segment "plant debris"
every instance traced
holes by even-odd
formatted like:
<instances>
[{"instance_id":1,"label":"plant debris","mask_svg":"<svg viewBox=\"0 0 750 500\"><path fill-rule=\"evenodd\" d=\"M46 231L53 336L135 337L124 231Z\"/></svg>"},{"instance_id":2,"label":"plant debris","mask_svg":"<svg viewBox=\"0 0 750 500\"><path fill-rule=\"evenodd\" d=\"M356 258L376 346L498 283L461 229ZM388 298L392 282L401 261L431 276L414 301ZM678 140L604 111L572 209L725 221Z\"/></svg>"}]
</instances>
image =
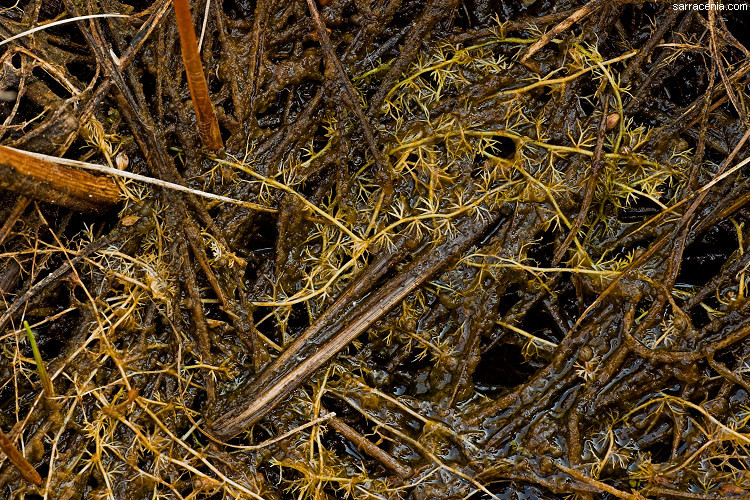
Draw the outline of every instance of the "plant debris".
<instances>
[{"instance_id":1,"label":"plant debris","mask_svg":"<svg viewBox=\"0 0 750 500\"><path fill-rule=\"evenodd\" d=\"M748 280L750 89L749 17L745 11L678 9L671 3L630 0L487 1L217 0L189 3L200 52L189 53L191 75L206 78L206 90L188 85L176 17L170 0L21 0L0 10L0 38L13 39L0 47L0 142L0 165L10 165L9 150L27 166L39 160L72 169L105 167L108 208L91 199L62 206L23 179L24 191L0 199L0 433L0 494L5 498L239 498L274 499L623 498L747 498L750 494L750 323Z\"/></svg>"}]
</instances>

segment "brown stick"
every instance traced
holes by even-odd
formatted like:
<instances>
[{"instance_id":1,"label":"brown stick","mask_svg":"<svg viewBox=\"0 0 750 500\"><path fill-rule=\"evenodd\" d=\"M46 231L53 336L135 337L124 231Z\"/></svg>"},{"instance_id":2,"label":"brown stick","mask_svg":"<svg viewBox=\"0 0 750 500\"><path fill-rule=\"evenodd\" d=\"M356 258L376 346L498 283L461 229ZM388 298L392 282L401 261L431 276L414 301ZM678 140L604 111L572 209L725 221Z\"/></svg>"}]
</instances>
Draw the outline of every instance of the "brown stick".
<instances>
[{"instance_id":1,"label":"brown stick","mask_svg":"<svg viewBox=\"0 0 750 500\"><path fill-rule=\"evenodd\" d=\"M576 220L568 235L553 257L552 265L557 266L582 227L592 202L595 189L602 163L601 159L602 157L608 112L609 96L604 94L603 99L602 115L597 134L597 140L591 164L591 172L585 187L584 198Z\"/></svg>"},{"instance_id":2,"label":"brown stick","mask_svg":"<svg viewBox=\"0 0 750 500\"><path fill-rule=\"evenodd\" d=\"M173 0L181 44L182 54L189 88L196 114L201 142L209 150L215 152L222 148L223 144L217 119L211 101L201 61L189 6L186 0Z\"/></svg>"},{"instance_id":3,"label":"brown stick","mask_svg":"<svg viewBox=\"0 0 750 500\"><path fill-rule=\"evenodd\" d=\"M102 213L116 205L120 200L120 191L115 181L110 178L98 176L48 161L36 158L19 151L0 146L0 189L6 189L33 198L80 211Z\"/></svg>"},{"instance_id":4,"label":"brown stick","mask_svg":"<svg viewBox=\"0 0 750 500\"><path fill-rule=\"evenodd\" d=\"M29 288L12 303L0 316L0 329L4 328L7 323L18 310L31 298L45 288L69 272L81 261L98 250L114 242L123 234L127 234L127 229L122 233L117 228L108 235L93 242L55 270L40 280Z\"/></svg>"},{"instance_id":5,"label":"brown stick","mask_svg":"<svg viewBox=\"0 0 750 500\"><path fill-rule=\"evenodd\" d=\"M728 97L738 114L742 123L747 124L747 119L742 107L737 98L734 88L730 82L723 64L718 44L716 30L716 16L713 7L717 2L710 0L709 4L710 8L708 13L710 38L710 48Z\"/></svg>"},{"instance_id":6,"label":"brown stick","mask_svg":"<svg viewBox=\"0 0 750 500\"><path fill-rule=\"evenodd\" d=\"M606 3L605 0L591 0L563 21L558 24L551 30L544 34L538 41L531 45L525 55L521 58L520 63L525 64L538 51L549 43L553 38L593 12L597 8Z\"/></svg>"},{"instance_id":7,"label":"brown stick","mask_svg":"<svg viewBox=\"0 0 750 500\"><path fill-rule=\"evenodd\" d=\"M447 240L430 250L426 250L416 259L357 306L358 311L344 312L351 303L352 295L359 296L350 290L362 292L375 284L368 280L356 280L341 297L246 388L247 396L239 398L240 404L222 413L212 424L213 433L220 438L232 438L258 421L279 404L309 377L352 341L438 271L452 262L484 233L486 229L496 222L499 214L493 214L490 219L477 222L468 219L456 229L457 237ZM366 272L362 274L382 276L394 262L389 254L369 265L380 270L376 273ZM337 311L343 314L333 314L329 311Z\"/></svg>"},{"instance_id":8,"label":"brown stick","mask_svg":"<svg viewBox=\"0 0 750 500\"><path fill-rule=\"evenodd\" d=\"M387 196L391 195L393 191L392 181L382 154L379 149L367 118L360 105L360 96L354 88L349 79L342 64L336 55L325 25L315 4L315 0L306 0L315 25L319 40L330 63L334 67L340 78L340 82L346 93L345 102L354 113L359 121L365 135L366 141L375 161L378 171L378 180L382 182L383 189Z\"/></svg>"},{"instance_id":9,"label":"brown stick","mask_svg":"<svg viewBox=\"0 0 750 500\"><path fill-rule=\"evenodd\" d=\"M396 474L402 477L408 477L411 473L411 468L401 463L393 457L371 441L337 417L334 416L329 419L329 425L343 436L351 441L356 445L357 449L376 459L384 466ZM325 411L324 415L329 414Z\"/></svg>"},{"instance_id":10,"label":"brown stick","mask_svg":"<svg viewBox=\"0 0 750 500\"><path fill-rule=\"evenodd\" d=\"M30 199L24 196L19 196L13 209L1 228L0 229L0 244L2 244L12 228L24 212L29 205L31 201Z\"/></svg>"},{"instance_id":11,"label":"brown stick","mask_svg":"<svg viewBox=\"0 0 750 500\"><path fill-rule=\"evenodd\" d=\"M41 487L42 482L42 478L32 465L30 464L2 430L0 430L0 448L8 458L9 460L22 476L25 479L31 483Z\"/></svg>"}]
</instances>

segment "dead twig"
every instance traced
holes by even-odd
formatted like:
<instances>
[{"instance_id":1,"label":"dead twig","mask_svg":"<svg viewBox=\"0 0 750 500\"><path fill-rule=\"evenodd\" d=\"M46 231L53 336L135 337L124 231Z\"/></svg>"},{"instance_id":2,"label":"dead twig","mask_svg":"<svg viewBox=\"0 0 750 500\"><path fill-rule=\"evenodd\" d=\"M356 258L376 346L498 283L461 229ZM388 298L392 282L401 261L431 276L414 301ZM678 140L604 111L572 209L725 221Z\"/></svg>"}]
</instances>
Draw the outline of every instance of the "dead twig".
<instances>
[{"instance_id":1,"label":"dead twig","mask_svg":"<svg viewBox=\"0 0 750 500\"><path fill-rule=\"evenodd\" d=\"M355 90L350 81L339 59L335 53L324 23L318 11L314 0L306 0L315 25L319 40L330 63L339 75L341 84L345 91L347 99L344 99L350 110L354 112L363 130L367 142L376 164L378 179L382 184L387 198L393 194L393 187L390 173L387 168L387 164L377 144L368 120L359 104L361 99L359 95Z\"/></svg>"},{"instance_id":2,"label":"dead twig","mask_svg":"<svg viewBox=\"0 0 750 500\"><path fill-rule=\"evenodd\" d=\"M74 266L98 250L115 242L123 234L118 230L114 230L108 235L92 243L73 257L64 263L57 269L42 279L32 286L12 303L3 313L0 317L0 329L4 328L7 323L16 312L30 299L42 290L72 270Z\"/></svg>"},{"instance_id":3,"label":"dead twig","mask_svg":"<svg viewBox=\"0 0 750 500\"><path fill-rule=\"evenodd\" d=\"M592 202L595 188L598 180L599 174L602 164L602 155L604 143L604 139L607 131L608 107L609 105L608 96L603 96L603 102L602 115L598 129L594 155L591 162L591 172L585 188L584 197L582 204L573 226L560 248L556 252L551 263L554 267L560 262L564 254L577 235L583 224Z\"/></svg>"},{"instance_id":4,"label":"dead twig","mask_svg":"<svg viewBox=\"0 0 750 500\"><path fill-rule=\"evenodd\" d=\"M384 284L359 306L360 310L349 315L352 319L347 323L337 322L329 324L330 319L342 317L327 312L293 343L284 353L265 369L247 389L247 393L252 395L220 417L214 420L212 428L217 437L228 438L234 436L262 418L310 376L359 335L433 275L456 258L480 237L499 218L498 213L479 223L469 220L456 229L457 236L438 245L431 250L424 252L396 276ZM372 264L378 271L376 276L382 276L394 262L391 252ZM330 308L342 312L351 305L352 293L344 293ZM364 281L359 279L350 287L362 293L374 285L373 280Z\"/></svg>"},{"instance_id":5,"label":"dead twig","mask_svg":"<svg viewBox=\"0 0 750 500\"><path fill-rule=\"evenodd\" d=\"M80 211L102 213L114 207L120 200L120 191L115 181L110 178L97 176L50 161L31 156L4 146L0 146L0 188L11 190L33 198Z\"/></svg>"},{"instance_id":6,"label":"dead twig","mask_svg":"<svg viewBox=\"0 0 750 500\"><path fill-rule=\"evenodd\" d=\"M333 414L323 411L324 416L332 415L328 421L329 425L340 434L354 443L357 449L376 459L385 467L401 477L408 477L411 473L411 468L404 465L354 429Z\"/></svg>"},{"instance_id":7,"label":"dead twig","mask_svg":"<svg viewBox=\"0 0 750 500\"><path fill-rule=\"evenodd\" d=\"M716 3L712 0L710 2L711 7L708 12L710 39L710 49L728 97L738 114L743 123L747 126L748 122L747 114L744 111L735 90L730 82L723 64L720 52L718 46L716 27L717 21L715 12L713 8Z\"/></svg>"},{"instance_id":8,"label":"dead twig","mask_svg":"<svg viewBox=\"0 0 750 500\"><path fill-rule=\"evenodd\" d=\"M15 224L31 202L30 198L20 195L14 207L0 230L0 245L4 242L7 236L10 232L14 224Z\"/></svg>"},{"instance_id":9,"label":"dead twig","mask_svg":"<svg viewBox=\"0 0 750 500\"><path fill-rule=\"evenodd\" d=\"M556 36L569 28L575 23L580 21L592 13L601 6L606 4L609 0L592 0L576 11L571 15L542 36L539 40L530 46L524 55L520 60L521 63L529 67L533 70L538 71L528 63L529 59L537 52L545 46Z\"/></svg>"},{"instance_id":10,"label":"dead twig","mask_svg":"<svg viewBox=\"0 0 750 500\"><path fill-rule=\"evenodd\" d=\"M0 430L0 448L8 458L15 468L17 469L24 479L37 486L41 486L42 482L42 478L33 466L25 458L2 430Z\"/></svg>"}]
</instances>

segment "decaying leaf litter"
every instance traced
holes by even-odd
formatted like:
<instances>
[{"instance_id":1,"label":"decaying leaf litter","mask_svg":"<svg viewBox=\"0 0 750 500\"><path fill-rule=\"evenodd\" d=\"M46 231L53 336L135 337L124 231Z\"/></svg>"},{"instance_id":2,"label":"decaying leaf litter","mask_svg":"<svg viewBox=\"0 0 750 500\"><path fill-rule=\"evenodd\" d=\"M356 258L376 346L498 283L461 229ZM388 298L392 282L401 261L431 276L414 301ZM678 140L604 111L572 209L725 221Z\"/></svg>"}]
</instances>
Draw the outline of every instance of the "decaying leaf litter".
<instances>
[{"instance_id":1,"label":"decaying leaf litter","mask_svg":"<svg viewBox=\"0 0 750 500\"><path fill-rule=\"evenodd\" d=\"M225 148L214 154L202 146L171 1L19 1L0 12L0 36L5 39L54 20L108 13L128 15L62 24L15 39L0 48L2 144L18 150L108 166L122 193L118 207L100 216L36 200L34 190L2 197L0 429L27 463L0 458L0 487L6 498L471 498L742 498L750 494L750 351L747 296L748 104L747 13L678 10L670 3L631 1L268 1L218 0L190 4L205 76Z\"/></svg>"}]
</instances>

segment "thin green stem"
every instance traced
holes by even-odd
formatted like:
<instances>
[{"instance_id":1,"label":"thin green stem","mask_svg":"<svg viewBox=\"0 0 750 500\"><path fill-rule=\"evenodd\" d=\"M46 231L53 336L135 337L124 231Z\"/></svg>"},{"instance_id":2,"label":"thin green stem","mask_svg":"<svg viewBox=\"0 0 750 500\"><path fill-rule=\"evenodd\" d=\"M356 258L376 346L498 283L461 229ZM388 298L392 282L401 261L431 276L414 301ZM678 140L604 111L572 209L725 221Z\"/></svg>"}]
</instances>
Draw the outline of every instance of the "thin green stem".
<instances>
[{"instance_id":1,"label":"thin green stem","mask_svg":"<svg viewBox=\"0 0 750 500\"><path fill-rule=\"evenodd\" d=\"M42 383L44 393L47 398L54 398L54 391L52 382L47 372L37 345L34 334L30 327L28 322L24 320L23 324L30 342L37 369Z\"/></svg>"}]
</instances>

